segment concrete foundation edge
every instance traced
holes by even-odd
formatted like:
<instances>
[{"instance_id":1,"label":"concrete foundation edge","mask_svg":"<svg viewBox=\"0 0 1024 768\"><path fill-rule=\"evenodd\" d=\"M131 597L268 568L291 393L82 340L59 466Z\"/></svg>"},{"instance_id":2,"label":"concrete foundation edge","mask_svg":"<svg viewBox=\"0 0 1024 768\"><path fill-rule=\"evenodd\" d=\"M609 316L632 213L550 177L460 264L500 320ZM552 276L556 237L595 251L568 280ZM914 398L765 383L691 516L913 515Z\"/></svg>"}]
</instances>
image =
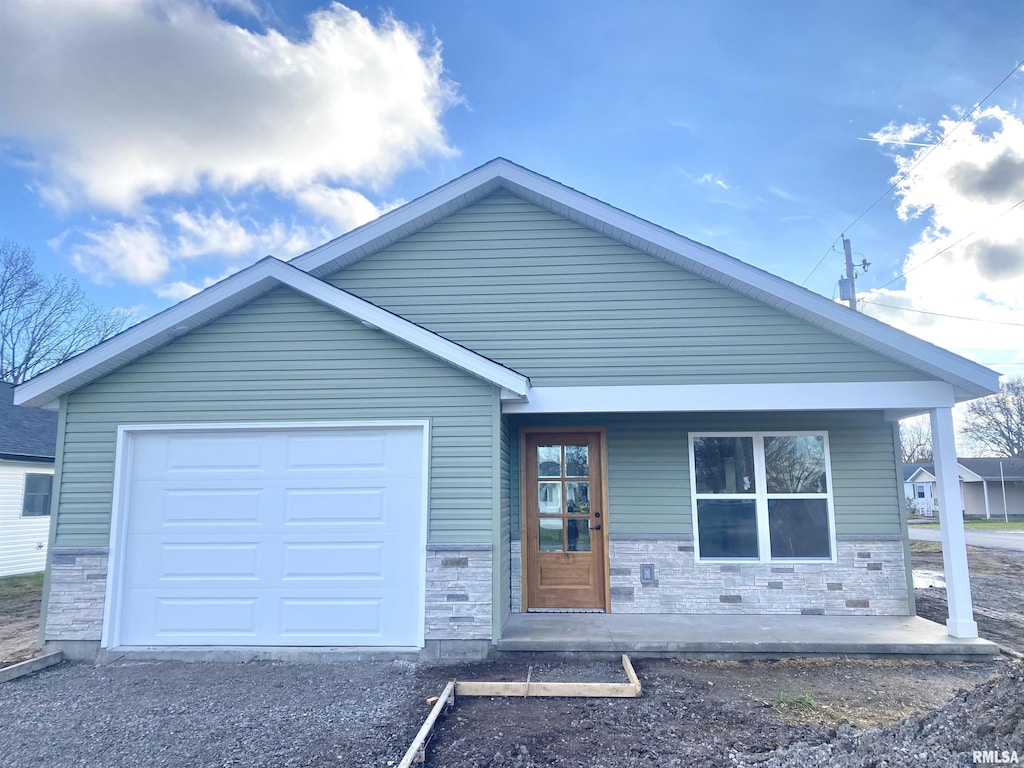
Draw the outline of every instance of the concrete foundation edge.
<instances>
[{"instance_id":1,"label":"concrete foundation edge","mask_svg":"<svg viewBox=\"0 0 1024 768\"><path fill-rule=\"evenodd\" d=\"M53 641L46 643L46 652L61 651L67 660L103 664L129 660L237 663L259 661L282 661L298 663L338 663L358 661L422 660L455 659L475 660L486 659L493 655L494 647L489 640L427 640L423 648L389 647L323 647L183 646L141 646L100 648L98 641Z\"/></svg>"}]
</instances>

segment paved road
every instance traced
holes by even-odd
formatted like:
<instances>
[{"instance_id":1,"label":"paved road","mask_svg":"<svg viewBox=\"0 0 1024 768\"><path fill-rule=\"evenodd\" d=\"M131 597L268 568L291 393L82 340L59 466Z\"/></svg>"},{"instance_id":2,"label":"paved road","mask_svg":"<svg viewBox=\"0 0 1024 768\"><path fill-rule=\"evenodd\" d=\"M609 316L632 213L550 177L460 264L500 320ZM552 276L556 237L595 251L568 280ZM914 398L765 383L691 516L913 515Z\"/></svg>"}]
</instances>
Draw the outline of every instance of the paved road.
<instances>
[{"instance_id":1,"label":"paved road","mask_svg":"<svg viewBox=\"0 0 1024 768\"><path fill-rule=\"evenodd\" d=\"M1024 531L988 531L966 530L967 545L990 548L1024 551ZM941 532L937 529L927 529L913 525L909 525L909 535L911 540L941 542Z\"/></svg>"}]
</instances>

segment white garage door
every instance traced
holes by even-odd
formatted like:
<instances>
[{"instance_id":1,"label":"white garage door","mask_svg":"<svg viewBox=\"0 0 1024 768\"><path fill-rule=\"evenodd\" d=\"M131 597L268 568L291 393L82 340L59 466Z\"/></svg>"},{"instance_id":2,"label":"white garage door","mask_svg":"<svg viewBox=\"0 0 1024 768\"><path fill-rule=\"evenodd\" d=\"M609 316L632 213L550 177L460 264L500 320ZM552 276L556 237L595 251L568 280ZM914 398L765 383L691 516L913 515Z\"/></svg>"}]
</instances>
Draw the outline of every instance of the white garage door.
<instances>
[{"instance_id":1,"label":"white garage door","mask_svg":"<svg viewBox=\"0 0 1024 768\"><path fill-rule=\"evenodd\" d=\"M423 427L408 428L368 428L167 432L136 432L129 443L130 458L122 526L119 612L116 645L298 645L421 646L423 641L424 558Z\"/></svg>"}]
</instances>

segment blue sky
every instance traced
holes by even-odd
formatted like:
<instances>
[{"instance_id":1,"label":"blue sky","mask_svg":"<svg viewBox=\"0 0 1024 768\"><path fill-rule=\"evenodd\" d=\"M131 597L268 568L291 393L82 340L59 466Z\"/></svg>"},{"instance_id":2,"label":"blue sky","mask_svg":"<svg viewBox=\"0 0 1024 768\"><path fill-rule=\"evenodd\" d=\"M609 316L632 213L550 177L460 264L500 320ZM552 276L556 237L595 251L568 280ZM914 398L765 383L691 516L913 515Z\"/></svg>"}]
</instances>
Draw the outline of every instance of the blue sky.
<instances>
[{"instance_id":1,"label":"blue sky","mask_svg":"<svg viewBox=\"0 0 1024 768\"><path fill-rule=\"evenodd\" d=\"M4 0L0 16L0 237L34 248L44 271L76 275L96 302L148 315L268 253L287 259L499 155L830 297L843 265L839 235L846 230L857 256L872 263L857 285L869 314L1012 375L1024 375L1024 202L1024 144L1024 71L1017 70L963 125L960 120L1024 59L1024 4L1008 2L406 2L333 5L318 2L83 0L38 3ZM908 178L854 225L903 169Z\"/></svg>"}]
</instances>

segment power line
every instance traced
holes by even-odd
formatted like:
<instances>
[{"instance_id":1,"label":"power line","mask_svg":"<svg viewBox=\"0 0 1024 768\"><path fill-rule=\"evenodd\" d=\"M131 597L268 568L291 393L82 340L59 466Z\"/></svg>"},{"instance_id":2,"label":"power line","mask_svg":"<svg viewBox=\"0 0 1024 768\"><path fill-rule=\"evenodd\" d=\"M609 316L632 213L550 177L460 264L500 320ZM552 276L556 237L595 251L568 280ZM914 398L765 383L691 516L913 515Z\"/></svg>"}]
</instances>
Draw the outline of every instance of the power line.
<instances>
[{"instance_id":1,"label":"power line","mask_svg":"<svg viewBox=\"0 0 1024 768\"><path fill-rule=\"evenodd\" d=\"M888 286L915 270L921 267L965 241L971 238L1015 209L1024 203L1024 199L1022 199L1003 211L984 225L978 228L942 249L927 259L905 270L891 280L878 287L874 290L879 290Z\"/></svg>"},{"instance_id":2,"label":"power line","mask_svg":"<svg viewBox=\"0 0 1024 768\"><path fill-rule=\"evenodd\" d=\"M903 311L954 319L992 324L1004 325L1020 327L1024 327L1024 323L1013 322L982 319L941 313L903 307L863 299L859 299L860 302L877 306Z\"/></svg>"},{"instance_id":3,"label":"power line","mask_svg":"<svg viewBox=\"0 0 1024 768\"><path fill-rule=\"evenodd\" d=\"M978 111L983 104L1008 80L1020 69L1020 63L1015 63L1012 69L949 131L935 144L930 146L916 161L893 181L888 188L843 230L844 234L850 230L884 199L901 183L909 176L911 172L929 156ZM842 234L836 238L822 257L801 284L803 286L820 266L826 257L834 250L834 246L844 235Z\"/></svg>"}]
</instances>

